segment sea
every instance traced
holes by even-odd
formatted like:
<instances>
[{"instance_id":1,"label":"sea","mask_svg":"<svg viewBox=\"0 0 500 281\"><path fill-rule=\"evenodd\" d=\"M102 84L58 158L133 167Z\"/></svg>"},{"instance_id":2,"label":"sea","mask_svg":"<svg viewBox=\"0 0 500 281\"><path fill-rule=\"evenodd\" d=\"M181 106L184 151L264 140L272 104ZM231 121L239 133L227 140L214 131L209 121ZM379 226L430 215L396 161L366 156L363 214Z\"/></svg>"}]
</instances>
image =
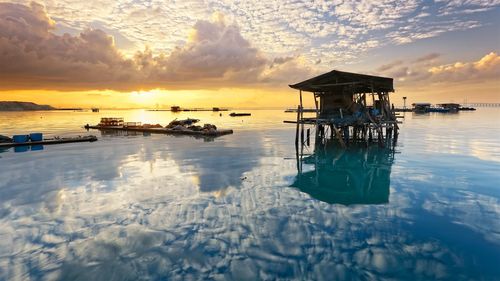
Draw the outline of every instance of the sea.
<instances>
[{"instance_id":1,"label":"sea","mask_svg":"<svg viewBox=\"0 0 500 281\"><path fill-rule=\"evenodd\" d=\"M252 116L230 117L228 112L181 112L134 110L0 112L0 135L10 135L42 132L45 138L96 135L97 142L10 148L0 150L0 280L356 280L500 280L500 108L480 108L471 112L414 114L410 112L402 113L399 135L395 146L351 145L344 150L335 142L315 143L312 128L310 145L301 147L299 154L295 147L295 125L282 122L296 119L296 115L278 110L244 110ZM174 119L196 118L221 128L234 129L234 134L211 138L86 130L84 124L97 124L101 117L123 117L127 121L166 125Z\"/></svg>"}]
</instances>

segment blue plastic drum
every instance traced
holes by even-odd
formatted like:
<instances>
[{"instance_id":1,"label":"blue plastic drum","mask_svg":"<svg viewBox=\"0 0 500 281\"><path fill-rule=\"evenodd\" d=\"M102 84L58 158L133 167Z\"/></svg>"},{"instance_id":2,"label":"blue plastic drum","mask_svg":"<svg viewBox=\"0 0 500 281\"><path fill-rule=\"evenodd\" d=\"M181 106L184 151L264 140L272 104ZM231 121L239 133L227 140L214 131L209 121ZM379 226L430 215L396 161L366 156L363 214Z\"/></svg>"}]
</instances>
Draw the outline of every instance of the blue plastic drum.
<instances>
[{"instance_id":1,"label":"blue plastic drum","mask_svg":"<svg viewBox=\"0 0 500 281\"><path fill-rule=\"evenodd\" d=\"M43 134L41 133L31 133L30 136L31 141L42 141L43 139Z\"/></svg>"},{"instance_id":2,"label":"blue plastic drum","mask_svg":"<svg viewBox=\"0 0 500 281\"><path fill-rule=\"evenodd\" d=\"M14 135L13 138L13 142L16 143L24 143L29 141L29 135Z\"/></svg>"}]
</instances>

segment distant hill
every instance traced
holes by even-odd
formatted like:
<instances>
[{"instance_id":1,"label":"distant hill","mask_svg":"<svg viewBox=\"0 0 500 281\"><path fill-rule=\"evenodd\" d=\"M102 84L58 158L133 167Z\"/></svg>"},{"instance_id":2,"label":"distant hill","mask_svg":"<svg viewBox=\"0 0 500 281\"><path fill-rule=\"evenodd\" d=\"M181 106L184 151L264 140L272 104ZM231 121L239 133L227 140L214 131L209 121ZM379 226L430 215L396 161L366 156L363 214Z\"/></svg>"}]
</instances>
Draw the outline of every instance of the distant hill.
<instances>
[{"instance_id":1,"label":"distant hill","mask_svg":"<svg viewBox=\"0 0 500 281\"><path fill-rule=\"evenodd\" d=\"M39 105L35 103L30 102L8 101L0 101L0 111L26 111L47 110L54 110L55 108L49 105Z\"/></svg>"}]
</instances>

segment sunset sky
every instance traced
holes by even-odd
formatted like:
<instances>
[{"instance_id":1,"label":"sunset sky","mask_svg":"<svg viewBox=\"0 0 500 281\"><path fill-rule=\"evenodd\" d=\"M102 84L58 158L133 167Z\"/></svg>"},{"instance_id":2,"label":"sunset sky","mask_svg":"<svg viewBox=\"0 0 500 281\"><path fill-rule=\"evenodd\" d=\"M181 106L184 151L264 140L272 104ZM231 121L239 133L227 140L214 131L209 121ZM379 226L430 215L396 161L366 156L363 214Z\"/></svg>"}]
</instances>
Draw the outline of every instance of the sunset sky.
<instances>
[{"instance_id":1,"label":"sunset sky","mask_svg":"<svg viewBox=\"0 0 500 281\"><path fill-rule=\"evenodd\" d=\"M394 77L396 91L391 101L401 105L403 96L408 96L409 103L418 101L439 102L500 102L500 0L450 0L423 1L413 0L351 1L273 1L185 0L181 1L105 0L51 0L38 2L20 1L0 2L0 100L30 101L57 106L95 106L112 108L145 107L168 107L175 104L187 107L227 106L232 107L289 107L297 104L297 93L287 86L333 69Z\"/></svg>"}]
</instances>

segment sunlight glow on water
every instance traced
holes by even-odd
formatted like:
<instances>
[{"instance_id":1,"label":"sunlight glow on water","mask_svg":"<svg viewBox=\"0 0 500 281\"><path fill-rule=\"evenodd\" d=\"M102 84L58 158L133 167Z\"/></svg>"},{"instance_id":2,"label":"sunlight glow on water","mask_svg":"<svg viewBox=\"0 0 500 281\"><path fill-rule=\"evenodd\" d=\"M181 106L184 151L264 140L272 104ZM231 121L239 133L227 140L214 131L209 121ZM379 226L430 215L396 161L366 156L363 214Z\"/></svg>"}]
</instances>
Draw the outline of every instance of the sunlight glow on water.
<instances>
[{"instance_id":1,"label":"sunlight glow on water","mask_svg":"<svg viewBox=\"0 0 500 281\"><path fill-rule=\"evenodd\" d=\"M303 162L303 175L298 179L294 145L295 126L281 122L294 119L296 115L275 111L252 111L252 116L235 118L210 112L185 112L181 113L140 111L62 112L17 112L0 114L0 134L8 135L38 131L51 135L98 135L99 142L45 146L42 150L17 153L11 148L0 154L0 280L119 280L160 279L179 280L209 278L219 280L292 279L296 278L312 280L431 279L500 279L500 239L500 126L490 120L500 120L500 109L480 109L475 112L452 114L406 115L395 153L374 147L364 150L314 152L314 146L306 150L311 156ZM174 118L198 118L221 127L235 129L235 134L210 140L159 135L102 135L97 131L86 132L81 126L97 123L102 116L124 117L129 121L166 124Z\"/></svg>"}]
</instances>

